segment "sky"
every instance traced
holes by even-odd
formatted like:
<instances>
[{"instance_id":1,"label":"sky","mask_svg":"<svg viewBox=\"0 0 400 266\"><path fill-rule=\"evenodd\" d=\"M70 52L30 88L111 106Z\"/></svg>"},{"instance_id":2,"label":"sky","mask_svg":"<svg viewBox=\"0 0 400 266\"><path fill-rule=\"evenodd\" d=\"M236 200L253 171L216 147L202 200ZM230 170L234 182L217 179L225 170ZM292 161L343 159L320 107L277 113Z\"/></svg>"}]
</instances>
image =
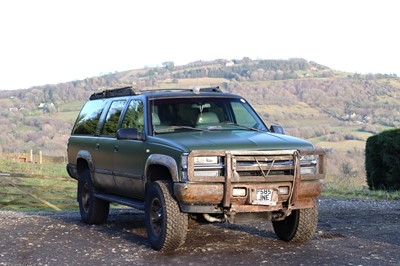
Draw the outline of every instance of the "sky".
<instances>
[{"instance_id":1,"label":"sky","mask_svg":"<svg viewBox=\"0 0 400 266\"><path fill-rule=\"evenodd\" d=\"M29 88L35 86L72 81L109 73L154 66L161 66L163 62L172 61L177 65L183 65L197 60L240 59L247 57L254 59L278 59L301 58L321 64L336 70L365 74L371 73L400 74L400 17L399 12L400 2L393 0L258 0L203 0L199 1L179 0L105 1L101 0L14 0L0 2L0 90Z\"/></svg>"}]
</instances>

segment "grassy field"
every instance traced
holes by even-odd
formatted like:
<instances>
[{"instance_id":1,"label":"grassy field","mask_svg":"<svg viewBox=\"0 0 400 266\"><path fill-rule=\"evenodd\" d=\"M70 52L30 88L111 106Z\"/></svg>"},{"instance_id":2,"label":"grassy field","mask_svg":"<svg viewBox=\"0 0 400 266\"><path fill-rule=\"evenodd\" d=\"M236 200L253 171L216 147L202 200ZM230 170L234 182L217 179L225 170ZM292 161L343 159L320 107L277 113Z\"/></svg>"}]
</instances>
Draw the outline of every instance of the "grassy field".
<instances>
[{"instance_id":1,"label":"grassy field","mask_svg":"<svg viewBox=\"0 0 400 266\"><path fill-rule=\"evenodd\" d=\"M280 116L284 113L286 117L289 114L301 115L306 116L311 116L320 117L321 115L320 111L307 105L306 103L302 102L298 102L297 104L289 105L253 105L254 108L259 112L263 111L271 115L276 116Z\"/></svg>"},{"instance_id":2,"label":"grassy field","mask_svg":"<svg viewBox=\"0 0 400 266\"><path fill-rule=\"evenodd\" d=\"M79 111L79 110L75 111L67 111L59 112L54 116L57 118L66 121L71 121L75 122L77 115L78 117Z\"/></svg>"},{"instance_id":3,"label":"grassy field","mask_svg":"<svg viewBox=\"0 0 400 266\"><path fill-rule=\"evenodd\" d=\"M351 151L352 150L356 149L361 150L365 149L365 141L359 140L346 140L334 142L320 141L315 141L311 140L312 143L318 147L326 149L332 149L336 151L343 152Z\"/></svg>"},{"instance_id":4,"label":"grassy field","mask_svg":"<svg viewBox=\"0 0 400 266\"><path fill-rule=\"evenodd\" d=\"M78 116L79 112L84 104L86 102L84 101L77 101L67 104L61 105L58 107L58 111L55 115L56 117L65 121L75 121L77 116Z\"/></svg>"},{"instance_id":5,"label":"grassy field","mask_svg":"<svg viewBox=\"0 0 400 266\"><path fill-rule=\"evenodd\" d=\"M7 158L0 158L0 182L1 186L0 195L0 209L13 210L38 210L57 211L77 208L76 197L76 190L77 182L67 175L64 164L47 162L42 164L32 163L23 163Z\"/></svg>"}]
</instances>

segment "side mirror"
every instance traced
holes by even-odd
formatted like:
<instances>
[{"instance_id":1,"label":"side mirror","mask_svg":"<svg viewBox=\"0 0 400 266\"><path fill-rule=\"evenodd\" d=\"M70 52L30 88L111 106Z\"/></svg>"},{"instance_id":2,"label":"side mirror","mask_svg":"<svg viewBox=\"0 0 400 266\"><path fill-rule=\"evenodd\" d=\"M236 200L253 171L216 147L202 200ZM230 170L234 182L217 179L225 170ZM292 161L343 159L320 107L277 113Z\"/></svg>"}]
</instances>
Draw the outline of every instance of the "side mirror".
<instances>
[{"instance_id":1,"label":"side mirror","mask_svg":"<svg viewBox=\"0 0 400 266\"><path fill-rule=\"evenodd\" d=\"M271 125L270 130L271 132L279 134L285 134L284 129L282 126L276 125Z\"/></svg>"},{"instance_id":2,"label":"side mirror","mask_svg":"<svg viewBox=\"0 0 400 266\"><path fill-rule=\"evenodd\" d=\"M143 140L142 134L139 133L137 128L119 128L117 132L117 139L120 140Z\"/></svg>"}]
</instances>

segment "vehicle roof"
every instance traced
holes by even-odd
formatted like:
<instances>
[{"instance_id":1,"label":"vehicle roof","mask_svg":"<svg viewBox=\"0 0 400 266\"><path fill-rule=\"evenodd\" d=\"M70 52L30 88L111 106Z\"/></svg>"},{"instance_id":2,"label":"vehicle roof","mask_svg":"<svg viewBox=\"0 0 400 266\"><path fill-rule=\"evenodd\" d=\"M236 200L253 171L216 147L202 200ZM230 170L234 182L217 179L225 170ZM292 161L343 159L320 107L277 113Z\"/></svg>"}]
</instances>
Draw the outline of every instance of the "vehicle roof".
<instances>
[{"instance_id":1,"label":"vehicle roof","mask_svg":"<svg viewBox=\"0 0 400 266\"><path fill-rule=\"evenodd\" d=\"M228 93L224 93L218 86L214 87L208 87L202 88L196 87L192 89L165 89L143 90L139 90L131 86L127 86L125 87L115 88L92 94L89 99L91 100L127 96L143 95L144 97L152 99L157 98L189 97L199 96L210 97L233 97L237 98L242 96L234 94Z\"/></svg>"}]
</instances>

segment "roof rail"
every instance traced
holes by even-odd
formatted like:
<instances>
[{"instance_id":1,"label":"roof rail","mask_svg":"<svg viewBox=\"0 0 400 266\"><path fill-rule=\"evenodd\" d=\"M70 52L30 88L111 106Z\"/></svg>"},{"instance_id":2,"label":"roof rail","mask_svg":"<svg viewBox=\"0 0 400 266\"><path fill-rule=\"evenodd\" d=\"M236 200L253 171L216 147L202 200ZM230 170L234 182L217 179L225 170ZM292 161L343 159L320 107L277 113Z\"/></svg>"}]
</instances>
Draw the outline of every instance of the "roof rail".
<instances>
[{"instance_id":1,"label":"roof rail","mask_svg":"<svg viewBox=\"0 0 400 266\"><path fill-rule=\"evenodd\" d=\"M111 89L109 90L105 90L101 92L94 93L90 96L89 100L101 99L115 97L124 96L137 95L141 93L135 89L133 86L125 86L127 87L123 87Z\"/></svg>"}]
</instances>

